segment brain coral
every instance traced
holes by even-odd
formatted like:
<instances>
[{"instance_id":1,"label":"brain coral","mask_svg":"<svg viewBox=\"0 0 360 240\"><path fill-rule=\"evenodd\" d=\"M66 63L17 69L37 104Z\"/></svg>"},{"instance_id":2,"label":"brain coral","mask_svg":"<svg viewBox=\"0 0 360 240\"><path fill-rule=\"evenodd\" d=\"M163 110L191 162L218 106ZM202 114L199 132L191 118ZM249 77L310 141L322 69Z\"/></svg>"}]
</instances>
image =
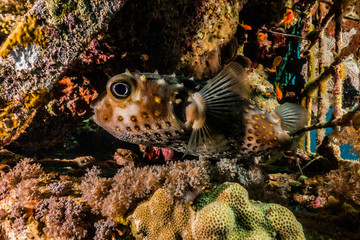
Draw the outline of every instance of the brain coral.
<instances>
[{"instance_id":1,"label":"brain coral","mask_svg":"<svg viewBox=\"0 0 360 240\"><path fill-rule=\"evenodd\" d=\"M167 200L164 189L160 189L147 201L139 205L134 212L129 218L133 234L138 239L192 239L197 240L204 239L208 240L215 239L242 239L251 240L284 239L288 240L297 239L305 239L302 227L293 214L288 209L277 204L267 204L259 202L254 202L249 200L247 191L240 185L236 183L223 183L209 192L200 196L196 203L192 206L174 202Z\"/></svg>"}]
</instances>

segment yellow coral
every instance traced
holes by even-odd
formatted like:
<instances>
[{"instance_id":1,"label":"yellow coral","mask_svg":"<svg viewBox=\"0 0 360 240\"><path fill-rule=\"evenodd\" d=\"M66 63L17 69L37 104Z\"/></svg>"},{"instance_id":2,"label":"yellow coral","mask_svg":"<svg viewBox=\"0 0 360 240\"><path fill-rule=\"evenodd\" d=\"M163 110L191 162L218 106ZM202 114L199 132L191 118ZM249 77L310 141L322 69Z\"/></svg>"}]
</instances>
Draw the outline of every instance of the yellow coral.
<instances>
[{"instance_id":1,"label":"yellow coral","mask_svg":"<svg viewBox=\"0 0 360 240\"><path fill-rule=\"evenodd\" d=\"M9 129L13 129L17 127L18 126L18 122L14 113L11 113L13 106L12 102L8 102L4 108L0 108L0 137L7 137L8 135Z\"/></svg>"},{"instance_id":2,"label":"yellow coral","mask_svg":"<svg viewBox=\"0 0 360 240\"><path fill-rule=\"evenodd\" d=\"M183 240L191 239L190 216L193 211L190 207L183 204L177 203L167 199L165 189L158 189L151 198L151 199L137 207L135 211L129 218L131 222L133 235L140 239L145 237L148 239L161 239L165 240L170 239L177 239L177 236L181 236Z\"/></svg>"},{"instance_id":3,"label":"yellow coral","mask_svg":"<svg viewBox=\"0 0 360 240\"><path fill-rule=\"evenodd\" d=\"M32 16L28 16L25 22L20 23L5 41L0 50L0 57L5 58L7 57L9 53L15 46L20 45L24 47L30 44L35 44L39 45L44 48L46 41L45 37L40 27L39 21L36 17Z\"/></svg>"},{"instance_id":4,"label":"yellow coral","mask_svg":"<svg viewBox=\"0 0 360 240\"><path fill-rule=\"evenodd\" d=\"M214 72L218 72L220 64L219 60L221 52L221 47L231 43L237 30L241 0L229 1L218 1L212 0L207 2L203 12L198 13L202 16L200 21L201 27L191 41L191 51L186 52L181 58L182 64L188 65L192 70L195 77L201 77L204 73L209 71ZM237 48L237 44L231 44L236 46L233 48ZM208 73L204 75L209 75Z\"/></svg>"},{"instance_id":5,"label":"yellow coral","mask_svg":"<svg viewBox=\"0 0 360 240\"><path fill-rule=\"evenodd\" d=\"M39 89L32 92L31 92L24 97L24 105L26 109L33 108L35 108L39 106L42 102L44 98L47 93L48 92L44 89Z\"/></svg>"},{"instance_id":6,"label":"yellow coral","mask_svg":"<svg viewBox=\"0 0 360 240\"><path fill-rule=\"evenodd\" d=\"M236 183L224 183L208 193L201 196L195 205L196 211L189 205L175 203L167 199L163 188L156 191L152 198L138 206L134 212L129 218L131 225L133 234L136 238L141 239L145 237L149 240L154 239L178 239L181 235L182 239L206 240L217 239L258 240L277 239L296 240L305 239L302 227L293 214L289 210L282 206L277 204L267 204L249 201L247 191L240 185Z\"/></svg>"}]
</instances>

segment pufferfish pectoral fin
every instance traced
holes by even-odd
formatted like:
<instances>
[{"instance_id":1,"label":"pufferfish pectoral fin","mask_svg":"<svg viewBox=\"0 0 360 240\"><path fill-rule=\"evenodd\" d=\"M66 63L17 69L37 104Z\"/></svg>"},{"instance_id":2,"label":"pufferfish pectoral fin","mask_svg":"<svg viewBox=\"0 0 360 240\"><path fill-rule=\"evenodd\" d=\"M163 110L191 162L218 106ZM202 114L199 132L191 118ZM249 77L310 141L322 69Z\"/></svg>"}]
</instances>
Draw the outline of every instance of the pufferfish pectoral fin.
<instances>
[{"instance_id":1,"label":"pufferfish pectoral fin","mask_svg":"<svg viewBox=\"0 0 360 240\"><path fill-rule=\"evenodd\" d=\"M193 151L212 152L216 152L224 150L224 146L226 142L224 136L219 134L215 132L205 124L204 126L198 129L192 131L188 144L186 154Z\"/></svg>"},{"instance_id":2,"label":"pufferfish pectoral fin","mask_svg":"<svg viewBox=\"0 0 360 240\"><path fill-rule=\"evenodd\" d=\"M280 106L273 111L279 116L281 121L281 125L285 131L286 130L289 134L290 135L292 135L302 128L307 124L307 110L303 107L299 105L291 103L285 103Z\"/></svg>"},{"instance_id":3,"label":"pufferfish pectoral fin","mask_svg":"<svg viewBox=\"0 0 360 240\"><path fill-rule=\"evenodd\" d=\"M233 121L232 117L234 113L239 111L239 104L242 104L244 99L248 99L250 94L250 85L249 80L247 76L243 67L239 64L235 62L231 62L215 77L208 82L200 92L199 92L203 99L207 116L214 117L218 119L224 120L225 123L228 120Z\"/></svg>"},{"instance_id":4,"label":"pufferfish pectoral fin","mask_svg":"<svg viewBox=\"0 0 360 240\"><path fill-rule=\"evenodd\" d=\"M226 137L222 134L220 129L230 125L234 121L235 117L234 116L238 114L241 108L240 105L244 103L244 99L248 99L250 92L250 85L244 69L240 64L233 62L227 65L219 74L208 82L200 92L193 94L192 100L193 108L198 111L194 114L187 114L190 116L197 116L192 118L194 123L190 139L188 145L188 151L207 150L210 152L224 150L226 147ZM219 129L219 124L222 125Z\"/></svg>"}]
</instances>

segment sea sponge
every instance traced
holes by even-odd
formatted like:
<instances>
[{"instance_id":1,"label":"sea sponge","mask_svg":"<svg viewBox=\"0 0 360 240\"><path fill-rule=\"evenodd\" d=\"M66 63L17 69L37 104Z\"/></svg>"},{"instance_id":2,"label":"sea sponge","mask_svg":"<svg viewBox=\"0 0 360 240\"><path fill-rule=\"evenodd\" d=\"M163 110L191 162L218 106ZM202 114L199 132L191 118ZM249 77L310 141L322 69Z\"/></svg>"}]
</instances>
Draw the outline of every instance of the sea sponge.
<instances>
[{"instance_id":1,"label":"sea sponge","mask_svg":"<svg viewBox=\"0 0 360 240\"><path fill-rule=\"evenodd\" d=\"M132 233L137 239L141 239L145 237L149 240L154 239L177 239L181 236L184 239L206 240L217 239L255 239L259 240L276 239L305 239L302 227L290 210L278 204L268 204L250 201L246 190L240 184L227 182L200 196L196 203L192 206L188 203L176 203L166 198L165 189L160 189L147 201L139 205L128 219L131 223Z\"/></svg>"}]
</instances>

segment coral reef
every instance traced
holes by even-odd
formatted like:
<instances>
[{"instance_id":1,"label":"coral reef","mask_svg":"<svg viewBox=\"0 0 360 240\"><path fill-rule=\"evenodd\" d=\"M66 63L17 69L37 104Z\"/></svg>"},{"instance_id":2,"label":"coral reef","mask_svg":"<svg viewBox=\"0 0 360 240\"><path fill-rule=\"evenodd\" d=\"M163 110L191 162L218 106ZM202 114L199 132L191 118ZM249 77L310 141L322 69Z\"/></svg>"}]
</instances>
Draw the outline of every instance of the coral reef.
<instances>
[{"instance_id":1,"label":"coral reef","mask_svg":"<svg viewBox=\"0 0 360 240\"><path fill-rule=\"evenodd\" d=\"M0 2L0 43L2 43L5 39L5 37L9 35L12 29L14 28L15 24L19 22L21 18L33 5L35 1L36 0L23 0L17 1L9 0L5 0Z\"/></svg>"},{"instance_id":2,"label":"coral reef","mask_svg":"<svg viewBox=\"0 0 360 240\"><path fill-rule=\"evenodd\" d=\"M234 45L233 49L236 49L237 43L234 35L237 29L239 15L239 11L242 9L243 1L209 1L196 13L197 15L193 21L196 24L201 26L196 35L193 36L187 41L189 46L185 46L190 50L179 58L182 66L192 69L194 76L199 78L205 76L209 77L217 73L221 64L234 57L235 51L229 51L227 58L222 57L226 51L226 47L230 47L227 45Z\"/></svg>"},{"instance_id":3,"label":"coral reef","mask_svg":"<svg viewBox=\"0 0 360 240\"><path fill-rule=\"evenodd\" d=\"M86 174L81 186L83 190L83 197L92 208L95 213L99 213L118 221L125 216L128 211L132 209L143 199L163 186L166 190L166 194L169 199L175 199L178 201L188 201L192 200L200 193L202 188L208 186L210 179L209 161L185 161L181 162L170 163L164 166L147 166L140 168L132 167L128 166L120 169L114 177L109 179L100 177L100 170L94 167Z\"/></svg>"},{"instance_id":4,"label":"coral reef","mask_svg":"<svg viewBox=\"0 0 360 240\"><path fill-rule=\"evenodd\" d=\"M319 180L318 190L319 196L323 198L327 202L324 206L331 205L335 205L331 208L349 208L345 210L349 212L359 213L360 209L360 165L357 163L350 163L340 165L339 169L332 170L323 178Z\"/></svg>"},{"instance_id":5,"label":"coral reef","mask_svg":"<svg viewBox=\"0 0 360 240\"><path fill-rule=\"evenodd\" d=\"M360 207L359 191L360 117L359 111L360 73L360 2L353 0L316 1L312 0L277 1L215 0L178 1L86 0L4 0L0 4L0 138L0 239L174 239L305 239L360 239L360 232L358 228ZM154 72L157 68L160 73L202 78L198 82L211 78L231 60L242 64L246 69L250 82L252 103L270 112L284 102L301 103L309 112L308 125L296 133L294 138L299 141L299 149L284 153L278 161L271 163L261 157L245 159L196 159L171 150L154 146L139 146L118 141L103 131L91 121L92 110L90 104L104 91L108 78L127 69L133 72ZM344 145L350 145L348 153L344 151ZM352 158L358 161L345 161L341 158Z\"/></svg>"},{"instance_id":6,"label":"coral reef","mask_svg":"<svg viewBox=\"0 0 360 240\"><path fill-rule=\"evenodd\" d=\"M230 183L224 183L198 198L194 205L195 211L190 205L175 203L168 200L164 189L157 190L153 196L147 201L139 205L134 212L129 218L131 224L133 235L138 239L146 238L149 239L174 239L178 237L185 239L296 239L305 239L301 224L297 222L293 214L288 209L276 204L265 204L257 202L250 202L246 190L238 184Z\"/></svg>"},{"instance_id":7,"label":"coral reef","mask_svg":"<svg viewBox=\"0 0 360 240\"><path fill-rule=\"evenodd\" d=\"M0 181L1 185L0 194L0 216L1 220L0 229L0 235L8 239L88 239L93 236L98 239L105 239L106 236L120 238L119 233L126 232L125 226L120 226L108 219L91 213L91 208L81 196L80 185L81 179L64 174L49 173L44 170L39 163L33 163L34 161L30 159L23 159L12 168L9 166L0 170Z\"/></svg>"},{"instance_id":8,"label":"coral reef","mask_svg":"<svg viewBox=\"0 0 360 240\"><path fill-rule=\"evenodd\" d=\"M30 9L3 43L0 50L1 61L0 100L0 107L2 111L0 122L6 121L5 126L1 128L0 141L2 145L9 144L23 134L27 128L31 129L43 124L36 121L47 116L35 117L39 114L44 113L44 101L49 100L50 93L56 82L61 79L63 73L76 61L77 57L92 40L97 33L107 26L108 22L123 5L126 1L70 1L62 3L58 1L44 1L40 0ZM35 106L27 105L23 102L27 93L44 90L40 103ZM12 2L4 2L10 12L22 12L33 2L25 1L24 7L14 7ZM58 125L60 131L64 125ZM34 100L28 99L29 103ZM36 98L38 96L29 96ZM52 125L54 129L56 125Z\"/></svg>"},{"instance_id":9,"label":"coral reef","mask_svg":"<svg viewBox=\"0 0 360 240\"><path fill-rule=\"evenodd\" d=\"M68 91L67 96L59 100L58 96L62 94L61 86L68 77L74 82L80 82L82 78L88 80L89 90L86 94L92 100L102 91L109 76L128 68L132 70L152 70L180 71L185 74L209 77L217 73L221 65L233 57L237 45L234 37L237 27L239 13L243 5L242 1L181 1L175 3L171 1L162 2L150 1L135 2L129 1L39 1L29 10L24 19L10 35L2 46L1 70L0 107L5 114L1 116L0 122L5 120L7 127L1 131L0 137L1 145L12 144L18 151L35 152L41 147L48 148L61 141L67 131L89 116L88 102L80 103L76 96L79 94L76 86ZM24 93L37 91L40 89L45 90L40 103L35 109L26 107L23 102ZM48 132L54 137L42 134L46 131L37 131L42 126L54 129ZM36 136L36 143L29 147L26 139L30 136ZM50 143L45 140L49 137L53 139ZM62 111L56 112L58 104ZM227 50L231 57L225 57ZM46 47L44 40L42 36L46 36ZM51 118L56 114L57 119ZM84 113L82 118L77 116ZM71 117L67 114L71 110ZM81 105L80 109L75 105Z\"/></svg>"},{"instance_id":10,"label":"coral reef","mask_svg":"<svg viewBox=\"0 0 360 240\"><path fill-rule=\"evenodd\" d=\"M24 22L17 25L16 29L14 30L3 44L0 50L0 57L7 58L9 53L14 47L19 45L23 47L27 47L29 45L38 45L45 49L46 40L43 32L40 26L41 26L39 22L40 20L33 16L28 16Z\"/></svg>"}]
</instances>

